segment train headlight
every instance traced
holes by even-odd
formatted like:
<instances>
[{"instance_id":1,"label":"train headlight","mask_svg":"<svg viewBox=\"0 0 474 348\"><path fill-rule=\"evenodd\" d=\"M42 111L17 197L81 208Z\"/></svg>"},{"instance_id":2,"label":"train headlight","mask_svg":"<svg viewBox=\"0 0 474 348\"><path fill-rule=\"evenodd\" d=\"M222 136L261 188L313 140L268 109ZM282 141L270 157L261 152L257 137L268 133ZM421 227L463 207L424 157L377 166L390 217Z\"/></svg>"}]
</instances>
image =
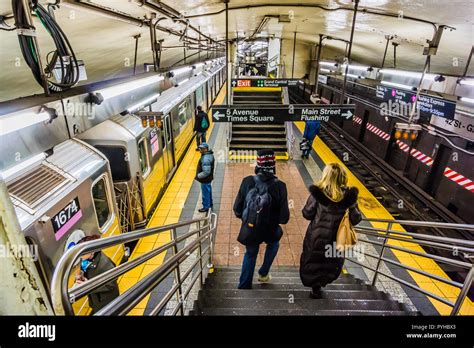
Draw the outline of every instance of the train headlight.
<instances>
[{"instance_id":1,"label":"train headlight","mask_svg":"<svg viewBox=\"0 0 474 348\"><path fill-rule=\"evenodd\" d=\"M409 133L407 132L403 132L403 139L407 140L409 137Z\"/></svg>"},{"instance_id":2,"label":"train headlight","mask_svg":"<svg viewBox=\"0 0 474 348\"><path fill-rule=\"evenodd\" d=\"M142 127L146 128L148 124L148 121L146 117L142 117L141 121L142 123Z\"/></svg>"},{"instance_id":3,"label":"train headlight","mask_svg":"<svg viewBox=\"0 0 474 348\"><path fill-rule=\"evenodd\" d=\"M400 139L402 135L402 132L398 130L396 131L394 137L395 135L395 139Z\"/></svg>"}]
</instances>

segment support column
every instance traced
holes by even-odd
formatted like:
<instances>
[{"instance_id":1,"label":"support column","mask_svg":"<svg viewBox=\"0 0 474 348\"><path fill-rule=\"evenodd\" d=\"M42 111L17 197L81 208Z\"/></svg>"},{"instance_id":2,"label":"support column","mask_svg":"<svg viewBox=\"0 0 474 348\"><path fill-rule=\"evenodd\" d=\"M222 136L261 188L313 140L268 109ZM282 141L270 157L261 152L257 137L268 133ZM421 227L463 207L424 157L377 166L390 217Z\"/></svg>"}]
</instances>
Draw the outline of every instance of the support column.
<instances>
[{"instance_id":1,"label":"support column","mask_svg":"<svg viewBox=\"0 0 474 348\"><path fill-rule=\"evenodd\" d=\"M280 38L270 38L268 44L268 54L267 73L268 75L273 74L276 79L279 75L280 55L280 49L281 43Z\"/></svg>"},{"instance_id":2,"label":"support column","mask_svg":"<svg viewBox=\"0 0 474 348\"><path fill-rule=\"evenodd\" d=\"M340 104L344 104L345 92L346 85L347 81L347 75L349 67L351 63L351 54L353 42L357 12L359 3L359 0L354 0L355 4L353 18L350 37L349 46L346 65L345 70L344 79L341 94Z\"/></svg>"},{"instance_id":3,"label":"support column","mask_svg":"<svg viewBox=\"0 0 474 348\"><path fill-rule=\"evenodd\" d=\"M226 32L225 44L226 50L226 72L227 76L226 91L226 104L230 104L231 100L231 86L230 82L232 77L230 67L231 67L230 60L230 56L229 51L230 47L229 38L229 33L228 6L229 0L224 0L225 2L225 10Z\"/></svg>"},{"instance_id":4,"label":"support column","mask_svg":"<svg viewBox=\"0 0 474 348\"><path fill-rule=\"evenodd\" d=\"M53 313L46 293L35 265L34 260L38 255L37 251L28 245L22 233L12 204L5 185L4 181L0 179L0 280L0 314L7 315L52 315Z\"/></svg>"},{"instance_id":5,"label":"support column","mask_svg":"<svg viewBox=\"0 0 474 348\"><path fill-rule=\"evenodd\" d=\"M297 33L295 30L294 35L294 42L293 49L292 66L292 72L291 77L294 78L294 74L295 60L296 43L296 39Z\"/></svg>"}]
</instances>

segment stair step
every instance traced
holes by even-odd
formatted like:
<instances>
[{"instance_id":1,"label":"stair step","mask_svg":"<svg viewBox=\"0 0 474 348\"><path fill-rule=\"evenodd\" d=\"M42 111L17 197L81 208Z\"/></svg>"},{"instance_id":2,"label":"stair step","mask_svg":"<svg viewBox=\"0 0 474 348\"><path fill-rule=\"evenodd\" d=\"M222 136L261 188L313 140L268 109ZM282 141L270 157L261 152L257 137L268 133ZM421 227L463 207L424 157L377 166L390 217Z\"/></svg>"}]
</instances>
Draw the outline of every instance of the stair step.
<instances>
[{"instance_id":1,"label":"stair step","mask_svg":"<svg viewBox=\"0 0 474 348\"><path fill-rule=\"evenodd\" d=\"M284 130L280 131L269 131L261 130L257 131L253 130L248 130L244 131L240 130L238 131L232 131L232 137L243 135L250 135L269 136L277 136L281 135L282 136L286 136L286 134Z\"/></svg>"},{"instance_id":2,"label":"stair step","mask_svg":"<svg viewBox=\"0 0 474 348\"><path fill-rule=\"evenodd\" d=\"M270 309L261 310L249 309L234 309L212 308L205 308L200 310L190 312L190 315L222 316L233 316L237 315L248 316L252 315L261 316L333 316L331 315L342 316L398 316L417 315L413 312L393 311L363 310L354 310L350 311L346 310L320 310L316 312L311 310L292 310Z\"/></svg>"},{"instance_id":3,"label":"stair step","mask_svg":"<svg viewBox=\"0 0 474 348\"><path fill-rule=\"evenodd\" d=\"M290 296L294 296L294 299L308 299L310 290L307 288L305 289L283 290L277 290L255 289L250 290L230 289L206 289L201 295L205 297L218 298L224 298L245 299L249 298L256 299L284 299L288 300ZM322 299L352 299L357 300L362 299L373 300L371 299L386 300L391 300L390 296L385 293L377 291L351 290L342 291L334 290L322 290Z\"/></svg>"},{"instance_id":4,"label":"stair step","mask_svg":"<svg viewBox=\"0 0 474 348\"><path fill-rule=\"evenodd\" d=\"M235 129L240 128L259 129L263 128L274 129L285 129L285 127L284 123L280 124L254 124L250 125L244 124L232 124L232 128Z\"/></svg>"},{"instance_id":5,"label":"stair step","mask_svg":"<svg viewBox=\"0 0 474 348\"><path fill-rule=\"evenodd\" d=\"M264 299L242 298L237 299L231 298L218 298L202 297L197 300L199 308L220 308L243 309L251 308L255 310L263 310L269 308L274 308L290 310L311 310L315 311L324 310L365 310L398 311L403 311L404 307L399 303L395 301L379 300L368 300L364 299L360 300L348 299L310 299L309 297L305 299L295 299L291 302L288 298L282 299Z\"/></svg>"},{"instance_id":6,"label":"stair step","mask_svg":"<svg viewBox=\"0 0 474 348\"><path fill-rule=\"evenodd\" d=\"M283 275L272 273L272 280L268 283L281 284L301 284L300 276L296 274L292 275ZM209 277L209 280L216 279L216 281L229 282L234 282L238 281L240 277L240 272L239 274L223 273L225 274L216 274ZM356 278L350 277L340 278L330 284L360 284L364 285L365 283L361 280ZM255 274L254 278L254 282L257 282L257 277Z\"/></svg>"},{"instance_id":7,"label":"stair step","mask_svg":"<svg viewBox=\"0 0 474 348\"><path fill-rule=\"evenodd\" d=\"M276 283L274 282L261 284L263 283L253 282L253 289L278 290L307 290L310 288L303 286L300 282L288 283ZM371 290L376 290L376 288L370 285L363 284L345 283L340 283L334 282L324 287L324 290L339 290L337 291L354 290L362 291ZM210 278L206 280L205 289L229 289L233 290L237 289L238 282L237 280L233 281L224 281L220 279L212 280Z\"/></svg>"},{"instance_id":8,"label":"stair step","mask_svg":"<svg viewBox=\"0 0 474 348\"><path fill-rule=\"evenodd\" d=\"M232 141L229 147L231 149L266 149L270 148L273 149L286 150L287 148L285 143L285 145L275 144L233 144Z\"/></svg>"},{"instance_id":9,"label":"stair step","mask_svg":"<svg viewBox=\"0 0 474 348\"><path fill-rule=\"evenodd\" d=\"M255 137L244 137L240 136L236 137L233 136L231 141L232 143L239 142L266 143L278 143L286 145L286 137L283 137L283 139L279 138L275 138Z\"/></svg>"}]
</instances>

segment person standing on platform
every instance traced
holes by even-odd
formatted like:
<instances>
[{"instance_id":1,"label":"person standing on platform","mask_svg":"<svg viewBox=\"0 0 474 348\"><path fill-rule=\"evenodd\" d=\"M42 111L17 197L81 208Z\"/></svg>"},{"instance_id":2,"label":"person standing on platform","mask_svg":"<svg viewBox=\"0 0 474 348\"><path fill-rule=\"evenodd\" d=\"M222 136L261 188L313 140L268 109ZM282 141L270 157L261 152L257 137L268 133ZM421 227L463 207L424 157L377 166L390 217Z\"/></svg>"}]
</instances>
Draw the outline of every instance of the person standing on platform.
<instances>
[{"instance_id":1,"label":"person standing on platform","mask_svg":"<svg viewBox=\"0 0 474 348\"><path fill-rule=\"evenodd\" d=\"M311 221L307 229L303 244L303 249L300 259L300 277L304 286L311 287L310 298L321 298L321 288L337 279L341 273L344 263L344 257L336 253L336 237L341 222L347 211L351 225L356 225L361 221L362 217L357 205L358 191L357 187L347 187L348 178L346 172L342 166L336 163L330 163L324 168L321 180L315 185L309 187L310 195L302 211L304 218Z\"/></svg>"},{"instance_id":2,"label":"person standing on platform","mask_svg":"<svg viewBox=\"0 0 474 348\"><path fill-rule=\"evenodd\" d=\"M81 284L107 271L116 267L116 266L110 258L101 251L98 251L82 255L80 258L80 267L76 275L76 284ZM89 304L92 309L91 315L94 314L104 307L120 295L118 286L116 280L113 280L93 290L88 296ZM78 244L94 240L100 239L99 235L93 235L91 236L87 236L81 239Z\"/></svg>"},{"instance_id":3,"label":"person standing on platform","mask_svg":"<svg viewBox=\"0 0 474 348\"><path fill-rule=\"evenodd\" d=\"M317 121L306 121L305 126L302 143L301 141L300 146L300 147L302 151L302 157L304 160L304 158L308 159L311 151L314 140L318 134L321 126L319 121L315 120Z\"/></svg>"},{"instance_id":4,"label":"person standing on platform","mask_svg":"<svg viewBox=\"0 0 474 348\"><path fill-rule=\"evenodd\" d=\"M197 111L195 116L194 131L196 131L196 140L197 146L196 151L199 151L199 147L201 143L206 143L206 133L210 125L208 114L204 112L201 106L197 106Z\"/></svg>"},{"instance_id":5,"label":"person standing on platform","mask_svg":"<svg viewBox=\"0 0 474 348\"><path fill-rule=\"evenodd\" d=\"M260 244L266 242L266 249L263 263L258 272L258 281L263 283L271 281L270 269L279 248L279 241L283 234L280 224L286 224L289 219L289 211L286 184L276 177L275 156L273 150L259 150L257 156L257 162L254 175L244 177L234 203L233 210L236 217L242 220L241 228L237 240L246 247L238 289L251 289L254 272Z\"/></svg>"},{"instance_id":6,"label":"person standing on platform","mask_svg":"<svg viewBox=\"0 0 474 348\"><path fill-rule=\"evenodd\" d=\"M215 159L213 153L213 151L209 149L209 145L207 143L203 143L198 146L201 153L201 157L198 164L195 180L201 183L202 203L202 207L197 211L202 212L207 212L211 209L213 209L212 184L214 172Z\"/></svg>"}]
</instances>

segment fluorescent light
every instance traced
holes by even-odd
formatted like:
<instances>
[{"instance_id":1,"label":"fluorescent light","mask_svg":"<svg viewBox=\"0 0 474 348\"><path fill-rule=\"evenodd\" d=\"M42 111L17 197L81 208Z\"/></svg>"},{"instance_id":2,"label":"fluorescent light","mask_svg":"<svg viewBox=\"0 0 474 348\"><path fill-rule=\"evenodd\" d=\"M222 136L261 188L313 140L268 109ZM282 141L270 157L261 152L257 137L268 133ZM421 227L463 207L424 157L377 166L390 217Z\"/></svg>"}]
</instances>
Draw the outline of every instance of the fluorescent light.
<instances>
[{"instance_id":1,"label":"fluorescent light","mask_svg":"<svg viewBox=\"0 0 474 348\"><path fill-rule=\"evenodd\" d=\"M459 84L464 85L474 86L474 80L470 79L470 80L461 79L460 81L459 79Z\"/></svg>"},{"instance_id":2,"label":"fluorescent light","mask_svg":"<svg viewBox=\"0 0 474 348\"><path fill-rule=\"evenodd\" d=\"M331 73L332 70L321 68L320 69L321 72Z\"/></svg>"},{"instance_id":3,"label":"fluorescent light","mask_svg":"<svg viewBox=\"0 0 474 348\"><path fill-rule=\"evenodd\" d=\"M183 84L184 83L190 80L188 79L190 78L186 78L186 79L176 84L175 87L176 87Z\"/></svg>"},{"instance_id":4,"label":"fluorescent light","mask_svg":"<svg viewBox=\"0 0 474 348\"><path fill-rule=\"evenodd\" d=\"M151 84L158 82L164 79L164 77L159 75L156 75L149 77L124 83L119 85L103 89L98 91L104 98L104 100L109 99L133 90L150 85Z\"/></svg>"},{"instance_id":5,"label":"fluorescent light","mask_svg":"<svg viewBox=\"0 0 474 348\"><path fill-rule=\"evenodd\" d=\"M349 69L364 71L366 71L370 68L367 66L351 65L349 65ZM342 67L344 69L346 68L346 64L343 64Z\"/></svg>"},{"instance_id":6,"label":"fluorescent light","mask_svg":"<svg viewBox=\"0 0 474 348\"><path fill-rule=\"evenodd\" d=\"M418 72L405 71L401 70L389 69L381 69L383 70L378 71L383 74L401 76L421 79L422 73ZM433 80L437 76L433 74L425 74L424 79L428 79Z\"/></svg>"},{"instance_id":7,"label":"fluorescent light","mask_svg":"<svg viewBox=\"0 0 474 348\"><path fill-rule=\"evenodd\" d=\"M357 75L351 74L347 73L349 74L342 74L345 75L348 77L359 79L364 79L364 77Z\"/></svg>"},{"instance_id":8,"label":"fluorescent light","mask_svg":"<svg viewBox=\"0 0 474 348\"><path fill-rule=\"evenodd\" d=\"M132 106L128 108L127 109L128 112L132 112L137 110L146 105L157 99L160 94L161 93L158 93L150 97L143 101Z\"/></svg>"},{"instance_id":9,"label":"fluorescent light","mask_svg":"<svg viewBox=\"0 0 474 348\"><path fill-rule=\"evenodd\" d=\"M319 62L320 65L331 66L336 67L337 65L337 63L322 61Z\"/></svg>"},{"instance_id":10,"label":"fluorescent light","mask_svg":"<svg viewBox=\"0 0 474 348\"><path fill-rule=\"evenodd\" d=\"M27 112L29 113L15 114L17 115L6 116L0 117L0 135L5 135L27 127L32 126L32 125L50 120L51 116L48 112L34 113L36 112Z\"/></svg>"},{"instance_id":11,"label":"fluorescent light","mask_svg":"<svg viewBox=\"0 0 474 348\"><path fill-rule=\"evenodd\" d=\"M386 81L381 81L381 84L389 86L403 89L412 90L416 87L397 83Z\"/></svg>"},{"instance_id":12,"label":"fluorescent light","mask_svg":"<svg viewBox=\"0 0 474 348\"><path fill-rule=\"evenodd\" d=\"M0 176L5 180L6 180L13 175L19 172L28 167L29 167L38 162L42 162L46 157L45 153L40 153L29 158L12 167L7 169L4 171L0 172Z\"/></svg>"},{"instance_id":13,"label":"fluorescent light","mask_svg":"<svg viewBox=\"0 0 474 348\"><path fill-rule=\"evenodd\" d=\"M10 177L16 174L38 162L42 162L46 157L45 153L40 153L29 158L12 167L0 172L0 176L5 180L6 180Z\"/></svg>"},{"instance_id":14,"label":"fluorescent light","mask_svg":"<svg viewBox=\"0 0 474 348\"><path fill-rule=\"evenodd\" d=\"M462 97L459 98L460 101L472 104L474 104L474 98Z\"/></svg>"},{"instance_id":15,"label":"fluorescent light","mask_svg":"<svg viewBox=\"0 0 474 348\"><path fill-rule=\"evenodd\" d=\"M173 70L172 71L173 75L176 76L179 74L181 74L189 71L192 70L192 67L188 67L190 66L181 68Z\"/></svg>"},{"instance_id":16,"label":"fluorescent light","mask_svg":"<svg viewBox=\"0 0 474 348\"><path fill-rule=\"evenodd\" d=\"M194 69L198 68L204 65L205 64L201 62L199 63L198 63L194 65Z\"/></svg>"}]
</instances>

